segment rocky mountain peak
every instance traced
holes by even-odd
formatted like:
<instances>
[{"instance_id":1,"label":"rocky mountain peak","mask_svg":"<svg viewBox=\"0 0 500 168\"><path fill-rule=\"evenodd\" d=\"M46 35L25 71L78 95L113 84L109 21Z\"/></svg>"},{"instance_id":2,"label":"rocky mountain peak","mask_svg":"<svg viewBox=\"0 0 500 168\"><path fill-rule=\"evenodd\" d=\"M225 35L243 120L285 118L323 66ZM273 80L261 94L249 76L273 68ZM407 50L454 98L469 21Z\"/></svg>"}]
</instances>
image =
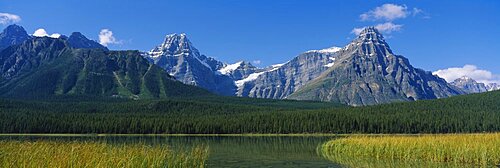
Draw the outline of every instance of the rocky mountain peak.
<instances>
[{"instance_id":1,"label":"rocky mountain peak","mask_svg":"<svg viewBox=\"0 0 500 168\"><path fill-rule=\"evenodd\" d=\"M450 83L450 84L462 89L468 93L479 93L488 91L488 87L483 83L479 83L473 79L467 76L463 76L459 78Z\"/></svg>"},{"instance_id":2,"label":"rocky mountain peak","mask_svg":"<svg viewBox=\"0 0 500 168\"><path fill-rule=\"evenodd\" d=\"M386 42L383 35L375 28L373 27L367 27L361 31L357 38L353 40L353 41L344 48L344 50L348 51L351 53L357 53L360 55L372 56L379 55L385 55L383 56L389 55L393 55L392 51L389 46Z\"/></svg>"},{"instance_id":3,"label":"rocky mountain peak","mask_svg":"<svg viewBox=\"0 0 500 168\"><path fill-rule=\"evenodd\" d=\"M88 48L86 49L94 48L99 49L108 50L106 47L93 40L91 40L84 36L82 33L78 32L73 32L67 40L70 46L74 48Z\"/></svg>"},{"instance_id":4,"label":"rocky mountain peak","mask_svg":"<svg viewBox=\"0 0 500 168\"><path fill-rule=\"evenodd\" d=\"M6 27L3 31L4 34L9 35L27 35L27 33L23 27L15 24L11 25L10 25Z\"/></svg>"},{"instance_id":5,"label":"rocky mountain peak","mask_svg":"<svg viewBox=\"0 0 500 168\"><path fill-rule=\"evenodd\" d=\"M454 82L468 82L477 83L475 80L467 76L463 76L461 77L456 79Z\"/></svg>"},{"instance_id":6,"label":"rocky mountain peak","mask_svg":"<svg viewBox=\"0 0 500 168\"><path fill-rule=\"evenodd\" d=\"M13 45L20 44L26 40L31 38L27 33L23 27L15 24L14 24L6 27L0 35L0 50L1 50L8 47L9 46Z\"/></svg>"},{"instance_id":7,"label":"rocky mountain peak","mask_svg":"<svg viewBox=\"0 0 500 168\"><path fill-rule=\"evenodd\" d=\"M191 52L196 53L198 53L198 51L192 44L187 37L187 35L183 33L179 34L176 33L172 34L166 35L164 42L150 51L150 54L154 56L155 55L175 55L186 54Z\"/></svg>"}]
</instances>

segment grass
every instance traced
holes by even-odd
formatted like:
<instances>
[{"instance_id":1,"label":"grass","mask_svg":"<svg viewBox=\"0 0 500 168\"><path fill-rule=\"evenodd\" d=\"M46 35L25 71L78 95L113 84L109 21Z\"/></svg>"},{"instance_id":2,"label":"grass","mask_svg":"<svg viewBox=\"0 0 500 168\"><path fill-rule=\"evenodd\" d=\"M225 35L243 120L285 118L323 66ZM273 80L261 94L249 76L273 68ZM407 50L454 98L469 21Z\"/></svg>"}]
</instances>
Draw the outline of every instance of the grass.
<instances>
[{"instance_id":1,"label":"grass","mask_svg":"<svg viewBox=\"0 0 500 168\"><path fill-rule=\"evenodd\" d=\"M174 151L165 146L150 146L142 143L130 144L112 144L103 142L87 141L52 141L46 140L30 141L2 140L0 143L0 167L131 167L199 167L204 167L208 156L208 148L202 146L194 147L189 151Z\"/></svg>"},{"instance_id":2,"label":"grass","mask_svg":"<svg viewBox=\"0 0 500 168\"><path fill-rule=\"evenodd\" d=\"M412 162L421 161L461 164L466 164L484 166L494 166L500 163L500 133L486 133L482 134L447 134L435 135L399 136L351 136L332 140L324 144L320 149L323 156L331 160L338 161L342 158L353 158L364 159L387 160L408 161Z\"/></svg>"}]
</instances>

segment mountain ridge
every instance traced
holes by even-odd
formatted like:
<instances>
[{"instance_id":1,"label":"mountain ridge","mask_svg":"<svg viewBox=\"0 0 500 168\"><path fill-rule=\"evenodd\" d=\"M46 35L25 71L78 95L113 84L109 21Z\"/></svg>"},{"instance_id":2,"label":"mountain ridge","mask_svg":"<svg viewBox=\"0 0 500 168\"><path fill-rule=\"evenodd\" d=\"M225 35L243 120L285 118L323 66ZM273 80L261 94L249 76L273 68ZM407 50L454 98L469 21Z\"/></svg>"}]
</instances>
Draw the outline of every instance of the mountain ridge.
<instances>
[{"instance_id":1,"label":"mountain ridge","mask_svg":"<svg viewBox=\"0 0 500 168\"><path fill-rule=\"evenodd\" d=\"M307 100L336 101L356 106L377 104L398 101L409 101L425 99L432 99L448 97L455 95L464 94L461 90L449 85L445 80L433 75L429 72L413 67L405 57L394 54L380 32L373 27L367 27L362 31L358 37L340 51L336 57L335 64L317 78L296 92L291 95L290 99Z\"/></svg>"},{"instance_id":2,"label":"mountain ridge","mask_svg":"<svg viewBox=\"0 0 500 168\"><path fill-rule=\"evenodd\" d=\"M193 86L185 85L177 81L166 72L142 57L139 51L109 51L102 48L76 48L71 46L66 38L34 37L20 44L11 46L0 51L0 96L4 97L27 98L45 97L53 95L85 95L109 97L119 97L137 99L183 96L210 95L207 91Z\"/></svg>"},{"instance_id":3,"label":"mountain ridge","mask_svg":"<svg viewBox=\"0 0 500 168\"><path fill-rule=\"evenodd\" d=\"M451 82L450 83L450 84L462 89L463 90L468 93L479 93L497 90L500 90L500 86L496 83L491 83L487 84L478 82L475 80L467 76L463 76L460 78L458 78Z\"/></svg>"}]
</instances>

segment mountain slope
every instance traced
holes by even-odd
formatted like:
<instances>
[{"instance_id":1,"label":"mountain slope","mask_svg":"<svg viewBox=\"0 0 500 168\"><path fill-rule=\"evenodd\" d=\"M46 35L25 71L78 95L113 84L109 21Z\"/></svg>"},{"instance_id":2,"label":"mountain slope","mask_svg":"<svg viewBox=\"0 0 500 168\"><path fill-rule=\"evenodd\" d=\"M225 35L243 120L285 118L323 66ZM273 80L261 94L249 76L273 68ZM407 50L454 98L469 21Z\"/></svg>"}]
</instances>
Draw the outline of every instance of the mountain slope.
<instances>
[{"instance_id":1,"label":"mountain slope","mask_svg":"<svg viewBox=\"0 0 500 168\"><path fill-rule=\"evenodd\" d=\"M442 98L465 93L457 88L448 84L445 80L433 75L429 72L412 67L407 58L393 54L391 50L381 34L374 27L368 27L362 31L360 35L348 45L338 52L334 65L327 70L318 77L292 94L289 98L293 99L306 100L334 101L356 106L361 105L368 105L399 101L405 101Z\"/></svg>"},{"instance_id":2,"label":"mountain slope","mask_svg":"<svg viewBox=\"0 0 500 168\"><path fill-rule=\"evenodd\" d=\"M500 85L496 83L489 83L491 84L487 84L486 87L488 91L491 91L500 90Z\"/></svg>"},{"instance_id":3,"label":"mountain slope","mask_svg":"<svg viewBox=\"0 0 500 168\"><path fill-rule=\"evenodd\" d=\"M76 48L98 49L108 50L107 47L104 46L93 40L91 40L87 38L82 34L79 32L73 32L69 37L67 40L68 43L71 47Z\"/></svg>"},{"instance_id":4,"label":"mountain slope","mask_svg":"<svg viewBox=\"0 0 500 168\"><path fill-rule=\"evenodd\" d=\"M499 85L496 83L491 83L485 84L487 83L482 83L478 82L471 78L467 76L463 76L463 77L456 79L452 82L450 82L450 84L459 88L468 93L480 93L489 91L500 90L500 85Z\"/></svg>"},{"instance_id":5,"label":"mountain slope","mask_svg":"<svg viewBox=\"0 0 500 168\"><path fill-rule=\"evenodd\" d=\"M283 64L274 65L264 71L257 72L242 80L236 81L238 88L238 96L248 97L265 98L281 99L285 98L303 86L310 81L317 77L328 68L333 65L338 48L332 46L332 48L321 50L313 50L303 53L291 60Z\"/></svg>"},{"instance_id":6,"label":"mountain slope","mask_svg":"<svg viewBox=\"0 0 500 168\"><path fill-rule=\"evenodd\" d=\"M240 80L246 78L251 74L263 71L263 69L258 68L254 66L250 63L245 61L240 61L233 64L224 64L224 66L217 70L220 74L229 76L229 77L235 81Z\"/></svg>"},{"instance_id":7,"label":"mountain slope","mask_svg":"<svg viewBox=\"0 0 500 168\"><path fill-rule=\"evenodd\" d=\"M198 86L222 95L234 95L236 88L233 81L229 76L220 74L217 70L223 67L224 64L212 58L200 54L200 52L194 47L185 34L171 34L166 36L164 42L150 51L149 53L143 54L147 59L166 70L170 74L183 83Z\"/></svg>"},{"instance_id":8,"label":"mountain slope","mask_svg":"<svg viewBox=\"0 0 500 168\"><path fill-rule=\"evenodd\" d=\"M67 41L63 38L58 39L46 37L41 37L25 41L20 45L10 47L0 52L0 96L7 97L33 98L57 95L85 95L111 97L146 98L155 98L179 96L207 95L208 93L202 89L182 84L176 81L160 68L150 64L147 60L142 57L138 51L109 51L101 49L76 49L70 46Z\"/></svg>"},{"instance_id":9,"label":"mountain slope","mask_svg":"<svg viewBox=\"0 0 500 168\"><path fill-rule=\"evenodd\" d=\"M14 24L15 25L10 25L4 29L2 33L0 33L0 50L2 50L12 45L20 44L21 43L31 38L27 33L23 27L19 26Z\"/></svg>"},{"instance_id":10,"label":"mountain slope","mask_svg":"<svg viewBox=\"0 0 500 168\"><path fill-rule=\"evenodd\" d=\"M479 93L488 91L488 90L487 86L483 83L479 83L471 78L466 76L464 76L462 77L457 79L450 83L450 84L455 86L463 90L468 93Z\"/></svg>"}]
</instances>

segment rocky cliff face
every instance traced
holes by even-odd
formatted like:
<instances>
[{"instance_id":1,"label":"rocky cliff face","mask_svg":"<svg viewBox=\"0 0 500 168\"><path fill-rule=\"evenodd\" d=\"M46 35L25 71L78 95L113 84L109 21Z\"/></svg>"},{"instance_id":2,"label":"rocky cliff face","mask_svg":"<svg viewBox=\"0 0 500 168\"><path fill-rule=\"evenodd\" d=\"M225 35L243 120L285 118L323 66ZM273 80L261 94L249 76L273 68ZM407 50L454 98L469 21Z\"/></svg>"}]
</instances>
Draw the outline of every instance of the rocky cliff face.
<instances>
[{"instance_id":1,"label":"rocky cliff face","mask_svg":"<svg viewBox=\"0 0 500 168\"><path fill-rule=\"evenodd\" d=\"M265 70L254 73L243 79L236 82L238 89L237 95L247 97L283 99L289 97L289 95L320 75L323 72L331 66L332 66L335 59L337 50L333 49L334 50L314 50L303 53L291 60L283 64L273 65Z\"/></svg>"},{"instance_id":2,"label":"rocky cliff face","mask_svg":"<svg viewBox=\"0 0 500 168\"><path fill-rule=\"evenodd\" d=\"M217 70L224 67L224 63L218 61L214 59L201 54L190 42L185 34L172 34L166 36L164 42L160 45L156 47L149 52L144 54L150 61L166 70L168 72L178 80L186 84L198 86L222 95L234 95L236 88L233 80L229 76L220 74Z\"/></svg>"},{"instance_id":3,"label":"rocky cliff face","mask_svg":"<svg viewBox=\"0 0 500 168\"><path fill-rule=\"evenodd\" d=\"M229 76L229 77L235 81L244 79L245 78L254 73L260 72L264 70L254 66L250 63L245 61L239 61L239 62L232 64L223 64L225 65L221 68L217 70L220 74Z\"/></svg>"},{"instance_id":4,"label":"rocky cliff face","mask_svg":"<svg viewBox=\"0 0 500 168\"><path fill-rule=\"evenodd\" d=\"M0 50L2 50L10 46L20 44L26 40L27 40L31 38L27 33L23 27L13 24L15 25L10 25L4 29L2 33L0 33Z\"/></svg>"},{"instance_id":5,"label":"rocky cliff face","mask_svg":"<svg viewBox=\"0 0 500 168\"><path fill-rule=\"evenodd\" d=\"M442 98L465 93L457 88L448 84L445 80L433 75L429 72L419 69L413 67L406 58L394 54L380 33L374 27L368 27L362 31L360 35L348 45L336 53L333 65L326 70L318 77L311 81L288 97L292 99L307 100L334 101L356 106L361 105L367 105L384 103L398 101L405 101Z\"/></svg>"}]
</instances>

